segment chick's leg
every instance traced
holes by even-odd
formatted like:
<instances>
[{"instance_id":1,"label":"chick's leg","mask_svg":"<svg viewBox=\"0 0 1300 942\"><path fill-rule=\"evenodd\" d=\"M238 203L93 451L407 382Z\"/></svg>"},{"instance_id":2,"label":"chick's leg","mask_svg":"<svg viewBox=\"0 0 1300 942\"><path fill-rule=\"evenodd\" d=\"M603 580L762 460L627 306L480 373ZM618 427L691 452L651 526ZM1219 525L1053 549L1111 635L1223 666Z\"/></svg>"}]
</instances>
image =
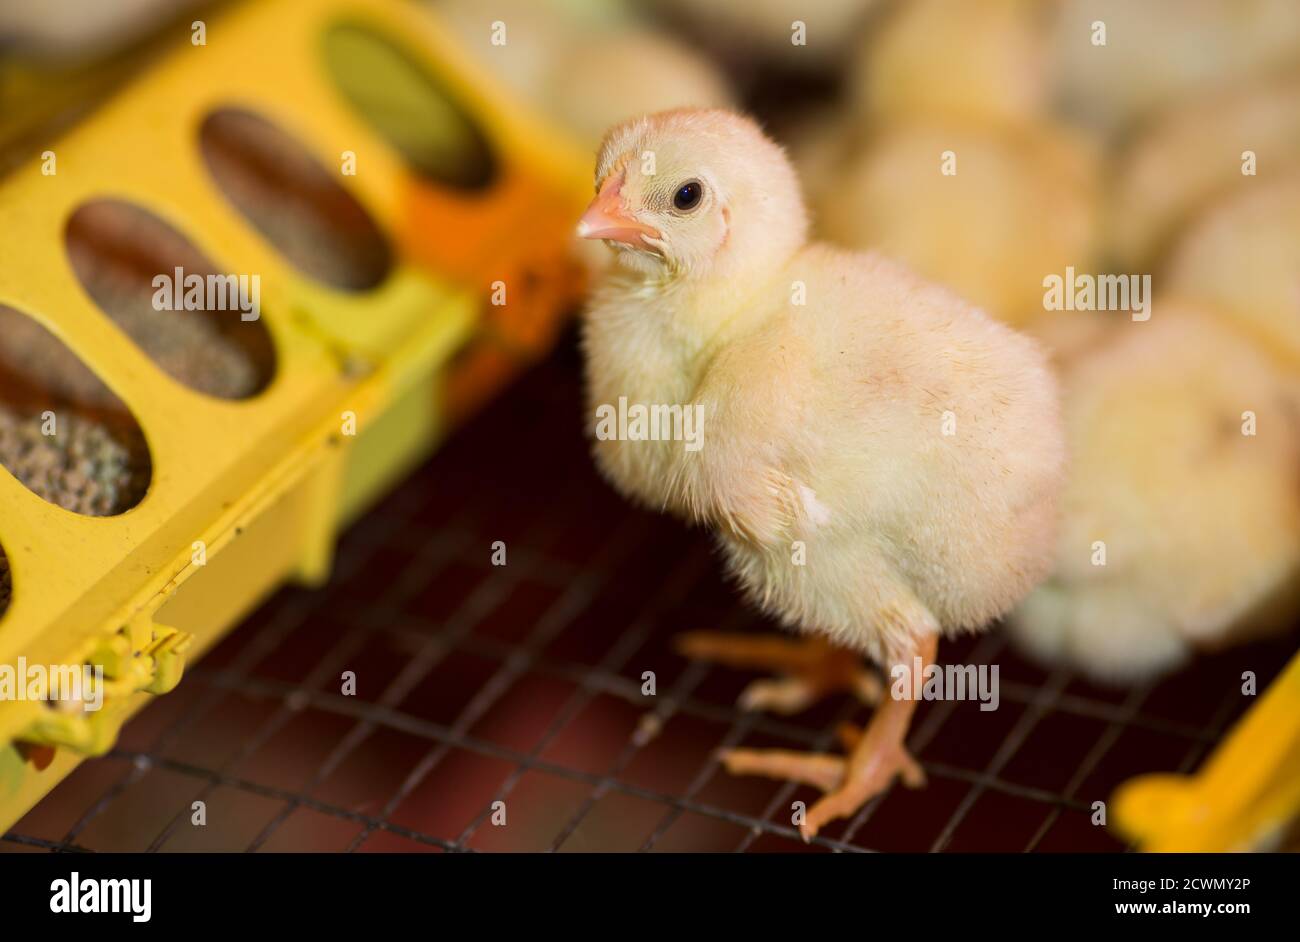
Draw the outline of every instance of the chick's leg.
<instances>
[{"instance_id":1,"label":"chick's leg","mask_svg":"<svg viewBox=\"0 0 1300 942\"><path fill-rule=\"evenodd\" d=\"M820 637L794 638L709 632L694 632L677 636L676 647L685 657L719 663L733 668L771 670L783 676L753 682L740 694L739 703L742 709L787 714L797 713L826 696L843 691L850 691L869 706L879 702L883 690L876 674L865 666L857 653L835 647Z\"/></svg>"},{"instance_id":2,"label":"chick's leg","mask_svg":"<svg viewBox=\"0 0 1300 942\"><path fill-rule=\"evenodd\" d=\"M849 752L847 759L831 756L782 750L730 749L721 754L724 765L732 774L752 774L807 784L820 788L828 794L809 809L800 830L804 840L811 840L824 825L836 819L850 816L869 800L884 791L897 775L907 787L916 788L925 784L924 772L907 751L903 743L916 706L914 699L896 700L889 697L880 705L864 732L852 727L840 727L839 737ZM934 661L938 637L932 635L919 644L915 654L922 658L922 670Z\"/></svg>"}]
</instances>

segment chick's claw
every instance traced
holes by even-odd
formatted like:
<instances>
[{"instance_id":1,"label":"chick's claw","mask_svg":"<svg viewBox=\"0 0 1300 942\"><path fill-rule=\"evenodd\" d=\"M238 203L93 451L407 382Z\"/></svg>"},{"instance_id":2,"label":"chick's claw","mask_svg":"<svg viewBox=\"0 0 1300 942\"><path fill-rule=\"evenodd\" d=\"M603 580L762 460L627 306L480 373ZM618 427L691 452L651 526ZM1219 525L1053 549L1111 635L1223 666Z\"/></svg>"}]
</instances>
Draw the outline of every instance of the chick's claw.
<instances>
[{"instance_id":1,"label":"chick's claw","mask_svg":"<svg viewBox=\"0 0 1300 942\"><path fill-rule=\"evenodd\" d=\"M904 786L913 789L924 787L926 779L923 769L900 743L887 746L872 754L867 762L860 762L856 750L852 761L838 756L782 750L729 749L722 752L720 758L729 774L754 775L816 787L827 794L811 807L799 829L804 841L810 841L822 827L834 820L852 816L867 802L885 791L896 775ZM863 740L863 733L855 727L845 725L839 732L841 741L853 751Z\"/></svg>"},{"instance_id":2,"label":"chick's claw","mask_svg":"<svg viewBox=\"0 0 1300 942\"><path fill-rule=\"evenodd\" d=\"M886 791L896 775L905 787L914 789L924 787L926 779L924 770L900 743L876 752L867 766L856 768L858 757L856 753L848 765L845 778L840 785L809 809L800 831L805 842L812 840L823 826L837 819L850 817L871 799Z\"/></svg>"},{"instance_id":3,"label":"chick's claw","mask_svg":"<svg viewBox=\"0 0 1300 942\"><path fill-rule=\"evenodd\" d=\"M811 785L827 794L809 809L800 827L802 837L809 842L828 822L853 815L868 801L887 790L896 776L908 788L922 788L926 780L924 771L904 746L904 741L915 707L915 701L886 698L880 703L865 731L850 724L840 724L835 733L848 754L846 758L781 750L728 749L720 758L732 774L753 774ZM938 637L932 635L919 642L914 651L923 664L934 663Z\"/></svg>"},{"instance_id":4,"label":"chick's claw","mask_svg":"<svg viewBox=\"0 0 1300 942\"><path fill-rule=\"evenodd\" d=\"M779 750L728 749L721 753L720 758L727 771L734 775L757 775L769 778L813 786L829 793L837 788L844 778L846 760L840 757L822 754Z\"/></svg>"},{"instance_id":5,"label":"chick's claw","mask_svg":"<svg viewBox=\"0 0 1300 942\"><path fill-rule=\"evenodd\" d=\"M766 711L787 715L800 712L826 696L843 691L850 691L865 704L876 705L882 696L882 686L876 674L864 666L857 653L835 647L823 639L814 637L803 639L710 632L691 632L676 638L676 649L686 657L719 663L732 668L773 670L782 677L752 682L740 695L739 706L747 711Z\"/></svg>"},{"instance_id":6,"label":"chick's claw","mask_svg":"<svg viewBox=\"0 0 1300 942\"><path fill-rule=\"evenodd\" d=\"M747 685L738 698L739 708L751 712L769 712L787 715L801 712L817 700L820 692L815 685L799 677L785 677L771 680L758 680Z\"/></svg>"}]
</instances>

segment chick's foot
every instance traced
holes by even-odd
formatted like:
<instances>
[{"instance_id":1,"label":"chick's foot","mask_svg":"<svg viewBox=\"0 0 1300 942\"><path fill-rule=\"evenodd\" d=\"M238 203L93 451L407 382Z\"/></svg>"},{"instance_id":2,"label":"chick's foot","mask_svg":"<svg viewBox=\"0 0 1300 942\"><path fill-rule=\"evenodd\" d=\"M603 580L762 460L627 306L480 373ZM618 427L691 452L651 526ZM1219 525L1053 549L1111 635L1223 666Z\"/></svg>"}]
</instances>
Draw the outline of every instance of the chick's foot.
<instances>
[{"instance_id":1,"label":"chick's foot","mask_svg":"<svg viewBox=\"0 0 1300 942\"><path fill-rule=\"evenodd\" d=\"M728 749L719 758L732 774L751 774L806 784L820 789L827 794L808 810L799 828L804 841L810 841L823 826L836 819L850 817L864 804L887 789L897 776L910 789L925 785L925 772L906 749L904 742L916 705L915 700L885 698L878 707L865 731L848 724L841 725L836 732L848 754L846 758L813 753L802 753L783 750ZM923 668L935 660L937 637L932 635L918 642L914 655L920 658Z\"/></svg>"},{"instance_id":2,"label":"chick's foot","mask_svg":"<svg viewBox=\"0 0 1300 942\"><path fill-rule=\"evenodd\" d=\"M691 632L676 637L677 651L688 658L718 663L732 668L769 670L781 675L777 678L752 682L742 693L738 702L742 710L765 711L787 715L797 713L832 694L848 690L866 705L876 705L882 697L882 685L876 674L865 666L857 652L835 647L820 637L794 638L711 632Z\"/></svg>"},{"instance_id":3,"label":"chick's foot","mask_svg":"<svg viewBox=\"0 0 1300 942\"><path fill-rule=\"evenodd\" d=\"M896 775L907 788L919 788L925 786L926 774L898 739L891 742L875 719L866 733L851 724L844 724L837 730L841 742L850 753L849 757L781 750L730 749L722 751L720 758L729 773L741 775L756 775L813 786L825 792L826 796L813 805L799 827L804 841L810 841L823 826L836 819L851 817L864 804L887 789Z\"/></svg>"}]
</instances>

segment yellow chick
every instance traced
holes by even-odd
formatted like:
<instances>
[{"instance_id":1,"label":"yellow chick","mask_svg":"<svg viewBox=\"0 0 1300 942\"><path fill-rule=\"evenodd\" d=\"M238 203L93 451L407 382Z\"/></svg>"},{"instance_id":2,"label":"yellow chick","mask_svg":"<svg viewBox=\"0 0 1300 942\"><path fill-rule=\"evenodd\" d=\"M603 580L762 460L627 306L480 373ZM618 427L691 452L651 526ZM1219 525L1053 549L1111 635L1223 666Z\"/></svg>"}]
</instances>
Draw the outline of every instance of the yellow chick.
<instances>
[{"instance_id":1,"label":"yellow chick","mask_svg":"<svg viewBox=\"0 0 1300 942\"><path fill-rule=\"evenodd\" d=\"M876 119L908 118L917 115L1011 122L1033 121L1046 115L1048 108L1047 54L1048 0L912 0L892 7L878 28L864 32L848 78L848 86L858 112Z\"/></svg>"},{"instance_id":2,"label":"yellow chick","mask_svg":"<svg viewBox=\"0 0 1300 942\"><path fill-rule=\"evenodd\" d=\"M1110 344L1090 347L1067 359L1061 385L1070 462L1054 574L1025 600L1007 622L1023 647L1043 660L1066 663L1101 681L1131 682L1175 668L1198 649L1224 645L1290 622L1296 611L1296 577L1300 569L1300 403L1295 382L1281 375L1265 354L1208 315L1179 302L1157 299L1150 322L1117 324L1110 328Z\"/></svg>"},{"instance_id":3,"label":"yellow chick","mask_svg":"<svg viewBox=\"0 0 1300 942\"><path fill-rule=\"evenodd\" d=\"M838 70L850 51L855 38L880 4L880 0L651 0L651 4L667 19L686 26L698 42L714 50L725 60L762 66L773 65L792 73L825 74Z\"/></svg>"},{"instance_id":4,"label":"yellow chick","mask_svg":"<svg viewBox=\"0 0 1300 942\"><path fill-rule=\"evenodd\" d=\"M488 5L479 0L438 0L430 5L437 17L461 39L461 43L513 89L572 133L583 146L595 149L608 126L636 115L676 107L726 107L735 100L729 84L721 70L706 57L667 33L634 19L621 3L605 8L562 0L496 0Z\"/></svg>"},{"instance_id":5,"label":"yellow chick","mask_svg":"<svg viewBox=\"0 0 1300 942\"><path fill-rule=\"evenodd\" d=\"M1259 340L1262 348L1280 358L1293 373L1300 368L1300 168L1271 178L1250 179L1234 187L1234 194L1203 214L1185 234L1170 258L1164 278L1171 290L1202 299L1231 321L1235 327Z\"/></svg>"},{"instance_id":6,"label":"yellow chick","mask_svg":"<svg viewBox=\"0 0 1300 942\"><path fill-rule=\"evenodd\" d=\"M720 110L677 110L631 121L613 128L600 148L595 177L598 194L579 224L579 235L607 242L618 259L594 290L582 328L596 463L613 486L628 498L714 529L728 569L751 601L811 640L812 650L789 641L789 670L795 682L829 640L906 674L933 660L938 638L981 629L1019 601L1049 568L1064 455L1055 384L1038 345L880 254L855 254L810 242L798 180L783 151L746 118ZM829 821L850 814L899 775L914 786L923 778L902 744L916 702L884 699L847 758L733 749L724 758L729 769L813 783L827 792L801 826L806 839ZM759 640L696 636L686 646L723 661L779 664L784 659Z\"/></svg>"},{"instance_id":7,"label":"yellow chick","mask_svg":"<svg viewBox=\"0 0 1300 942\"><path fill-rule=\"evenodd\" d=\"M1052 122L1046 56L1051 15L1057 6L1050 0L918 0L890 7L859 42L847 82L851 120L811 115L795 126L795 157L812 188L808 195L819 235L854 249L874 249L906 261L925 276L944 284L1013 326L1024 326L1042 314L1044 274L1091 266L1099 226L1100 152L1080 132Z\"/></svg>"},{"instance_id":8,"label":"yellow chick","mask_svg":"<svg viewBox=\"0 0 1300 942\"><path fill-rule=\"evenodd\" d=\"M1300 57L1300 4L1290 0L1060 0L1060 13L1054 19L1050 56L1055 97L1067 113L1104 131L1118 131L1172 102L1294 64Z\"/></svg>"},{"instance_id":9,"label":"yellow chick","mask_svg":"<svg viewBox=\"0 0 1300 942\"><path fill-rule=\"evenodd\" d=\"M673 38L644 28L608 32L559 58L551 74L548 93L557 116L580 136L581 143L595 147L611 125L635 115L677 107L728 107L735 99L726 79L713 63Z\"/></svg>"},{"instance_id":10,"label":"yellow chick","mask_svg":"<svg viewBox=\"0 0 1300 942\"><path fill-rule=\"evenodd\" d=\"M1252 83L1204 96L1196 96L1165 113L1128 143L1117 163L1110 212L1109 243L1123 265L1137 270L1153 264L1195 215L1213 201L1252 190L1286 172L1300 168L1300 72Z\"/></svg>"},{"instance_id":11,"label":"yellow chick","mask_svg":"<svg viewBox=\"0 0 1300 942\"><path fill-rule=\"evenodd\" d=\"M813 197L820 233L826 238L852 248L873 249L903 259L927 277L943 283L1011 325L1020 326L1043 312L1043 277L1072 265L1084 270L1093 255L1099 219L1097 208L1098 163L1092 149L1066 132L1052 127L992 128L964 122L916 120L891 125L874 134L863 152L850 152Z\"/></svg>"}]
</instances>

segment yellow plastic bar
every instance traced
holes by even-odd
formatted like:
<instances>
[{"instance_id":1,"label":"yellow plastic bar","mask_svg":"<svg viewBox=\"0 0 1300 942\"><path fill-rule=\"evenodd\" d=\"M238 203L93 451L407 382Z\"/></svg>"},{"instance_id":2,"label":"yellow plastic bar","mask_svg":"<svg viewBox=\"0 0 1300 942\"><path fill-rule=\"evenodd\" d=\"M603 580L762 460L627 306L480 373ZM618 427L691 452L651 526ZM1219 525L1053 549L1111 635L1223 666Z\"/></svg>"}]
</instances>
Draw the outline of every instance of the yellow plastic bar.
<instances>
[{"instance_id":1,"label":"yellow plastic bar","mask_svg":"<svg viewBox=\"0 0 1300 942\"><path fill-rule=\"evenodd\" d=\"M1147 775L1128 781L1115 793L1115 818L1119 830L1146 852L1240 851L1270 848L1292 823L1300 819L1300 655L1296 656L1253 708L1236 725L1199 772L1193 776Z\"/></svg>"}]
</instances>

